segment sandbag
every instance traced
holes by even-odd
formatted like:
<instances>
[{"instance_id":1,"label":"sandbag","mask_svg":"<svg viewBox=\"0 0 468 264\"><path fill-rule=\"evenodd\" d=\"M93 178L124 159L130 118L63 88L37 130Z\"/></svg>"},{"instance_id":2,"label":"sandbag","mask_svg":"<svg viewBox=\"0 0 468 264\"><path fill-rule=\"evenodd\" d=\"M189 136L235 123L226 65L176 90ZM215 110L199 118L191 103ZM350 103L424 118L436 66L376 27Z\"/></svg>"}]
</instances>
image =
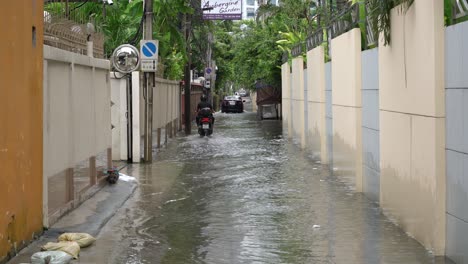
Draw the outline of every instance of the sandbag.
<instances>
[{"instance_id":1,"label":"sandbag","mask_svg":"<svg viewBox=\"0 0 468 264\"><path fill-rule=\"evenodd\" d=\"M48 251L44 252L38 252L32 255L31 258L31 264L68 264L73 258L72 256L65 252L61 251Z\"/></svg>"},{"instance_id":2,"label":"sandbag","mask_svg":"<svg viewBox=\"0 0 468 264\"><path fill-rule=\"evenodd\" d=\"M72 242L68 241L62 241L60 242L55 243L53 242L49 242L45 245L41 247L42 250L49 251L61 251L65 252L69 254L74 258L77 259L80 251L80 247L78 243L73 241Z\"/></svg>"},{"instance_id":3,"label":"sandbag","mask_svg":"<svg viewBox=\"0 0 468 264\"><path fill-rule=\"evenodd\" d=\"M78 243L81 248L87 247L89 246L97 240L92 236L86 233L65 233L61 235L58 238L59 241L74 241Z\"/></svg>"}]
</instances>

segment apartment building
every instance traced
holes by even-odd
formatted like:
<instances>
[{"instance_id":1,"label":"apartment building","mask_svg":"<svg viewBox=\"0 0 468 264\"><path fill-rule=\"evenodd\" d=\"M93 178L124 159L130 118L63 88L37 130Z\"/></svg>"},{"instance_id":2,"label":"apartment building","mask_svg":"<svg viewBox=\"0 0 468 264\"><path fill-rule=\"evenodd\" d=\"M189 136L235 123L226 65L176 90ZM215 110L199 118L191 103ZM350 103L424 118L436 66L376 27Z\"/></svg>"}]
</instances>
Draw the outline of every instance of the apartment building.
<instances>
[{"instance_id":1,"label":"apartment building","mask_svg":"<svg viewBox=\"0 0 468 264\"><path fill-rule=\"evenodd\" d=\"M274 5L279 5L280 0L243 0L242 5L242 19L254 19L256 16L256 14L258 7L269 2Z\"/></svg>"}]
</instances>

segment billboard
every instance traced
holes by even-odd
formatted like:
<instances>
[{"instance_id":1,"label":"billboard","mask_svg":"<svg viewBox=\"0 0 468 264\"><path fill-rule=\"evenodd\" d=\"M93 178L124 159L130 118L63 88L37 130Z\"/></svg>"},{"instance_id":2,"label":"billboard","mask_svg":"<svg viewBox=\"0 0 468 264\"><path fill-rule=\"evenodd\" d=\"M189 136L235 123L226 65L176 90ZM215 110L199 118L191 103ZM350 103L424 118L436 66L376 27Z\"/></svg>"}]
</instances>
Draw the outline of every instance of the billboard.
<instances>
[{"instance_id":1,"label":"billboard","mask_svg":"<svg viewBox=\"0 0 468 264\"><path fill-rule=\"evenodd\" d=\"M203 19L210 20L242 20L242 0L203 0L201 1L203 13Z\"/></svg>"}]
</instances>

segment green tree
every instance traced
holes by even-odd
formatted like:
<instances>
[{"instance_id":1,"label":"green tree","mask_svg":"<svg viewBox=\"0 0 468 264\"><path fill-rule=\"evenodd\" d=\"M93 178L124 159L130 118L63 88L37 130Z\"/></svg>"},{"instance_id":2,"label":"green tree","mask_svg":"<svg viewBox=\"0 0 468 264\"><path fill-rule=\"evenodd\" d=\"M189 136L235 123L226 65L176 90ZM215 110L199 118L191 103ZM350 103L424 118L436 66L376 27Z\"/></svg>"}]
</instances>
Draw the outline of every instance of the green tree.
<instances>
[{"instance_id":1,"label":"green tree","mask_svg":"<svg viewBox=\"0 0 468 264\"><path fill-rule=\"evenodd\" d=\"M316 19L319 11L315 1L309 0L283 0L281 7L269 4L259 7L256 21L245 21L225 23L217 23L215 53L215 57L219 69L217 75L218 88L233 84L238 88L242 87L253 90L255 82L261 81L276 87L281 87L280 67L283 51L290 51L293 46L305 41L306 36L317 29L317 23Z\"/></svg>"},{"instance_id":2,"label":"green tree","mask_svg":"<svg viewBox=\"0 0 468 264\"><path fill-rule=\"evenodd\" d=\"M134 0L130 2L127 0L115 0L114 5L105 7L105 15L104 17L102 3L93 2L75 3L70 3L70 13L68 17L82 23L92 21L95 25L97 31L102 32L105 36L105 56L110 57L114 49L122 44L129 43L138 46L142 36L143 18L143 0ZM185 37L182 31L182 18L184 14L190 14L195 11L186 0L153 0L153 38L160 40L159 54L165 69L164 77L174 79L181 79L183 75L183 66L187 61ZM65 16L64 7L64 3L51 3L45 5L45 10L49 11L55 14L61 13Z\"/></svg>"}]
</instances>

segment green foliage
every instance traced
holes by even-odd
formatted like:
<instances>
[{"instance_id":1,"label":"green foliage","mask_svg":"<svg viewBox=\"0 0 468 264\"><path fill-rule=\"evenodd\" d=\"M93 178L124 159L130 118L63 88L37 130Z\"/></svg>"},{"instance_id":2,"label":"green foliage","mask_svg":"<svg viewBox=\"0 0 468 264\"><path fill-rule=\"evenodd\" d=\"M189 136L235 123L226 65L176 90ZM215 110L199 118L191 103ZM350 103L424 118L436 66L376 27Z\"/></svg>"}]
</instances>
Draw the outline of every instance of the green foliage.
<instances>
[{"instance_id":1,"label":"green foliage","mask_svg":"<svg viewBox=\"0 0 468 264\"><path fill-rule=\"evenodd\" d=\"M285 32L279 31L280 39L281 40L276 41L278 47L282 52L286 51L289 53L291 52L291 48L295 45L299 43L303 43L305 41L306 37L305 32L297 32L291 31Z\"/></svg>"},{"instance_id":2,"label":"green foliage","mask_svg":"<svg viewBox=\"0 0 468 264\"><path fill-rule=\"evenodd\" d=\"M165 61L166 61L165 67L166 65L165 72L165 78L173 80L180 80L184 73L185 58L184 57L183 53L179 51L173 50L173 52L167 56L166 57Z\"/></svg>"},{"instance_id":3,"label":"green foliage","mask_svg":"<svg viewBox=\"0 0 468 264\"><path fill-rule=\"evenodd\" d=\"M452 16L453 18L452 9L452 0L444 0L444 21L446 26L452 24Z\"/></svg>"},{"instance_id":4,"label":"green foliage","mask_svg":"<svg viewBox=\"0 0 468 264\"><path fill-rule=\"evenodd\" d=\"M444 11L445 25L447 26L463 22L468 21L468 16L461 17L456 19L455 16L454 11L454 7L457 5L456 0L444 0Z\"/></svg>"},{"instance_id":5,"label":"green foliage","mask_svg":"<svg viewBox=\"0 0 468 264\"><path fill-rule=\"evenodd\" d=\"M80 18L78 22L85 23L89 21L93 21L98 32L102 32L105 36L105 41L104 48L106 57L110 57L115 48L124 43L129 43L138 46L142 36L142 29L141 25L143 13L143 0L134 0L130 2L127 0L114 0L114 5L109 6L105 6L105 16L104 16L102 3L97 2L75 3L69 3L70 18ZM186 0L153 0L153 38L158 39L160 44L159 54L162 62L165 66L165 77L172 79L181 79L183 75L183 68L187 60L186 51L185 35L181 32L182 18L184 14L191 14L195 11L188 5ZM65 17L64 10L65 8L64 3L53 3L45 5L45 10L55 14L62 13Z\"/></svg>"},{"instance_id":6,"label":"green foliage","mask_svg":"<svg viewBox=\"0 0 468 264\"><path fill-rule=\"evenodd\" d=\"M135 44L139 39L135 38L136 34L137 34L142 14L142 0L138 0L128 3L127 1L119 0L114 5L106 7L106 15L104 18L101 12L96 12L97 19L102 22L97 24L102 26L102 31L105 36L105 49L106 57L110 57L115 48L122 44L132 42Z\"/></svg>"},{"instance_id":7,"label":"green foliage","mask_svg":"<svg viewBox=\"0 0 468 264\"><path fill-rule=\"evenodd\" d=\"M280 67L283 51L290 52L292 47L299 43L304 43L306 36L317 29L316 17L319 12L314 0L283 0L281 6L268 4L259 8L256 21L225 22L216 24L215 43L215 57L218 66L217 77L218 88L233 85L237 88L243 88L253 90L256 81L261 81L276 87L281 87L281 71Z\"/></svg>"},{"instance_id":8,"label":"green foliage","mask_svg":"<svg viewBox=\"0 0 468 264\"><path fill-rule=\"evenodd\" d=\"M257 25L252 23L249 29L243 32L242 36L238 41L234 48L234 55L233 62L236 66L234 68L234 72L238 79L237 80L242 86L248 89L253 89L256 81L261 80L275 86L279 86L280 82L280 74L277 66L281 64L281 58L282 52L277 47L277 42L279 35L272 38L272 29L264 25Z\"/></svg>"},{"instance_id":9,"label":"green foliage","mask_svg":"<svg viewBox=\"0 0 468 264\"><path fill-rule=\"evenodd\" d=\"M235 42L233 34L234 26L232 21L225 21L216 24L215 31L214 35L215 35L214 51L216 63L218 68L217 73L217 78L216 82L220 85L216 85L217 89L224 87L231 84L234 77L234 68L235 66L233 62L234 54L234 49L232 48L235 44Z\"/></svg>"}]
</instances>

